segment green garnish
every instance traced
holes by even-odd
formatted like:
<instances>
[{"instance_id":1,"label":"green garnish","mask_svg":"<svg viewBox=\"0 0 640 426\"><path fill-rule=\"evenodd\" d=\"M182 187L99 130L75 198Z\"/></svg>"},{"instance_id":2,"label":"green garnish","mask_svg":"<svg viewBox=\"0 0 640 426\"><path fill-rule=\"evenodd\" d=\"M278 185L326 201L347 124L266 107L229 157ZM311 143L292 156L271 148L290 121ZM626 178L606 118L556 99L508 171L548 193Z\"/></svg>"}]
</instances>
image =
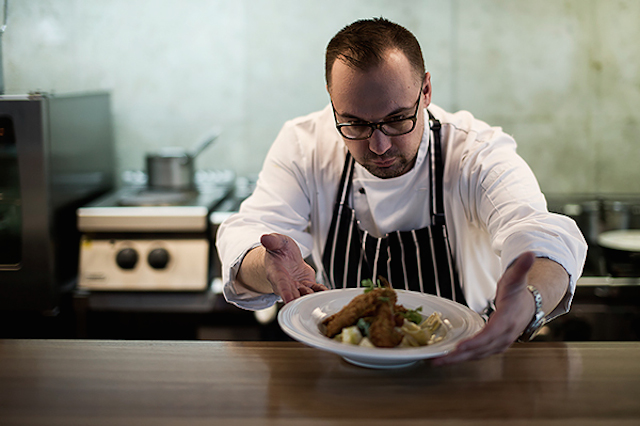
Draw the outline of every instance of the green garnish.
<instances>
[{"instance_id":1,"label":"green garnish","mask_svg":"<svg viewBox=\"0 0 640 426\"><path fill-rule=\"evenodd\" d=\"M422 306L419 307L415 309L410 309L405 312L401 313L401 315L409 321L419 325L422 321L422 316L420 313L422 310Z\"/></svg>"},{"instance_id":2,"label":"green garnish","mask_svg":"<svg viewBox=\"0 0 640 426\"><path fill-rule=\"evenodd\" d=\"M379 279L375 285L372 280L373 279L366 279L361 281L361 286L365 288L364 292L367 293L371 291L376 288L383 288Z\"/></svg>"}]
</instances>

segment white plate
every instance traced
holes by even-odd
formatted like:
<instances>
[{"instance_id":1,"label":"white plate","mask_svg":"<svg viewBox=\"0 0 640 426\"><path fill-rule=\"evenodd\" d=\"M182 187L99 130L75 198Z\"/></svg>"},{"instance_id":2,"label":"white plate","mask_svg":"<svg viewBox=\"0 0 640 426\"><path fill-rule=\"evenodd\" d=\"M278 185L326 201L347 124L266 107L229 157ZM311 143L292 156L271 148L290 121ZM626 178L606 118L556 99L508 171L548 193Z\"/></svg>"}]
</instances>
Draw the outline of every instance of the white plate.
<instances>
[{"instance_id":1,"label":"white plate","mask_svg":"<svg viewBox=\"0 0 640 426\"><path fill-rule=\"evenodd\" d=\"M632 230L618 230L603 232L598 237L598 242L602 247L618 250L636 252L640 251L640 230L630 229Z\"/></svg>"},{"instance_id":2,"label":"white plate","mask_svg":"<svg viewBox=\"0 0 640 426\"><path fill-rule=\"evenodd\" d=\"M341 356L347 361L357 365L372 368L397 368L412 365L420 360L444 355L453 349L458 342L475 334L483 327L484 321L479 315L465 306L447 299L411 291L397 290L398 303L409 309L422 308L422 315L426 317L435 311L439 312L453 325L443 340L432 345L414 348L371 348L345 344L332 340L321 333L319 326L324 318L339 311L357 295L363 294L363 288L324 291L301 297L285 305L278 314L278 321L283 331L291 337L309 346L331 352Z\"/></svg>"}]
</instances>

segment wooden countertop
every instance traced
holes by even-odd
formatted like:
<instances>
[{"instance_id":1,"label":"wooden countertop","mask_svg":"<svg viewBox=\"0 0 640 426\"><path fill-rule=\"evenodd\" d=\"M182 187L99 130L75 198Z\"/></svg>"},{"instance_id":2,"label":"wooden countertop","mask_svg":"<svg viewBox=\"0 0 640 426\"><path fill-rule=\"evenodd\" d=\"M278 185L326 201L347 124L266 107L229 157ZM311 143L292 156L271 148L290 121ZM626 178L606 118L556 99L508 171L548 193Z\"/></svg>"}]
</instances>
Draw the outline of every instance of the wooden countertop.
<instances>
[{"instance_id":1,"label":"wooden countertop","mask_svg":"<svg viewBox=\"0 0 640 426\"><path fill-rule=\"evenodd\" d=\"M530 425L640 425L640 342L610 343L538 343L516 344L504 354L464 364L433 368L426 362L400 370L371 370L350 365L336 355L291 342L120 341L70 340L0 340L0 424L5 425L229 425L259 424L308 425L324 424L345 425L475 425L479 424Z\"/></svg>"}]
</instances>

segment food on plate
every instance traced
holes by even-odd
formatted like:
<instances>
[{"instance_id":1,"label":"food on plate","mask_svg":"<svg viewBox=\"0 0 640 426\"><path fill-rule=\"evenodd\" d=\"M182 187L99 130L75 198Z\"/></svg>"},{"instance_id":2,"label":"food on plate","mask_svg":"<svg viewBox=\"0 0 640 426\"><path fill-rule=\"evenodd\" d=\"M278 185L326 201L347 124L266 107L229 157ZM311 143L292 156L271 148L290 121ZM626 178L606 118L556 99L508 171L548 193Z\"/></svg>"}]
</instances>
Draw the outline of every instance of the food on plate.
<instances>
[{"instance_id":1,"label":"food on plate","mask_svg":"<svg viewBox=\"0 0 640 426\"><path fill-rule=\"evenodd\" d=\"M339 312L325 319L323 322L326 326L326 336L333 337L338 334L344 328L356 324L359 318L373 316L377 310L379 305L384 301L396 304L396 294L394 290L390 288L376 288L369 291L365 290L364 294L357 296Z\"/></svg>"},{"instance_id":2,"label":"food on plate","mask_svg":"<svg viewBox=\"0 0 640 426\"><path fill-rule=\"evenodd\" d=\"M392 348L397 347L413 347L429 345L440 341L445 337L448 327L448 322L440 313L435 312L425 319L421 313L421 307L414 309L408 309L397 303L397 294L385 278L380 276L376 287L371 280L363 280L364 293L357 296L340 311L326 318L322 322L325 336L349 344L372 347Z\"/></svg>"}]
</instances>

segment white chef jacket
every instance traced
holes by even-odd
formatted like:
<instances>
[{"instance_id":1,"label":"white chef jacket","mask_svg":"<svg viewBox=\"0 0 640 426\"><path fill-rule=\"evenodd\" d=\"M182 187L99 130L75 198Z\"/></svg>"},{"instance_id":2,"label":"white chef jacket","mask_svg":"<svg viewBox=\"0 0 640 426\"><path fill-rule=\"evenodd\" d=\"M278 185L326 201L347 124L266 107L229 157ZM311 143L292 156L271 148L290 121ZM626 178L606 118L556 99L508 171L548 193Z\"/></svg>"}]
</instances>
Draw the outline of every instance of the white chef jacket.
<instances>
[{"instance_id":1,"label":"white chef jacket","mask_svg":"<svg viewBox=\"0 0 640 426\"><path fill-rule=\"evenodd\" d=\"M563 266L570 276L569 289L556 309L547 315L547 320L568 311L586 256L587 245L575 222L568 217L547 212L545 199L530 168L517 153L515 140L497 127L491 127L465 111L451 114L431 103L429 110L441 124L442 154L445 162L443 182L446 224L462 287L469 307L478 312L482 312L495 297L497 281L508 266L524 251L533 251L537 256L551 259ZM258 245L262 234L275 232L291 236L299 246L303 257L311 257L315 265L322 269L322 255L327 237L347 149L335 126L332 109L329 104L324 110L286 122L266 157L253 194L243 202L238 213L231 216L221 225L217 233L216 242L223 266L223 292L227 301L245 309L265 309L281 299L274 294L258 294L238 285L235 279L240 263L247 252ZM426 125L414 168L403 176L387 179L376 178L356 162L350 201L362 228L378 237L390 232L424 228L430 224L429 199L431 193L428 160L429 129ZM317 280L322 283L322 273L318 270ZM425 123L429 119L425 109Z\"/></svg>"}]
</instances>

